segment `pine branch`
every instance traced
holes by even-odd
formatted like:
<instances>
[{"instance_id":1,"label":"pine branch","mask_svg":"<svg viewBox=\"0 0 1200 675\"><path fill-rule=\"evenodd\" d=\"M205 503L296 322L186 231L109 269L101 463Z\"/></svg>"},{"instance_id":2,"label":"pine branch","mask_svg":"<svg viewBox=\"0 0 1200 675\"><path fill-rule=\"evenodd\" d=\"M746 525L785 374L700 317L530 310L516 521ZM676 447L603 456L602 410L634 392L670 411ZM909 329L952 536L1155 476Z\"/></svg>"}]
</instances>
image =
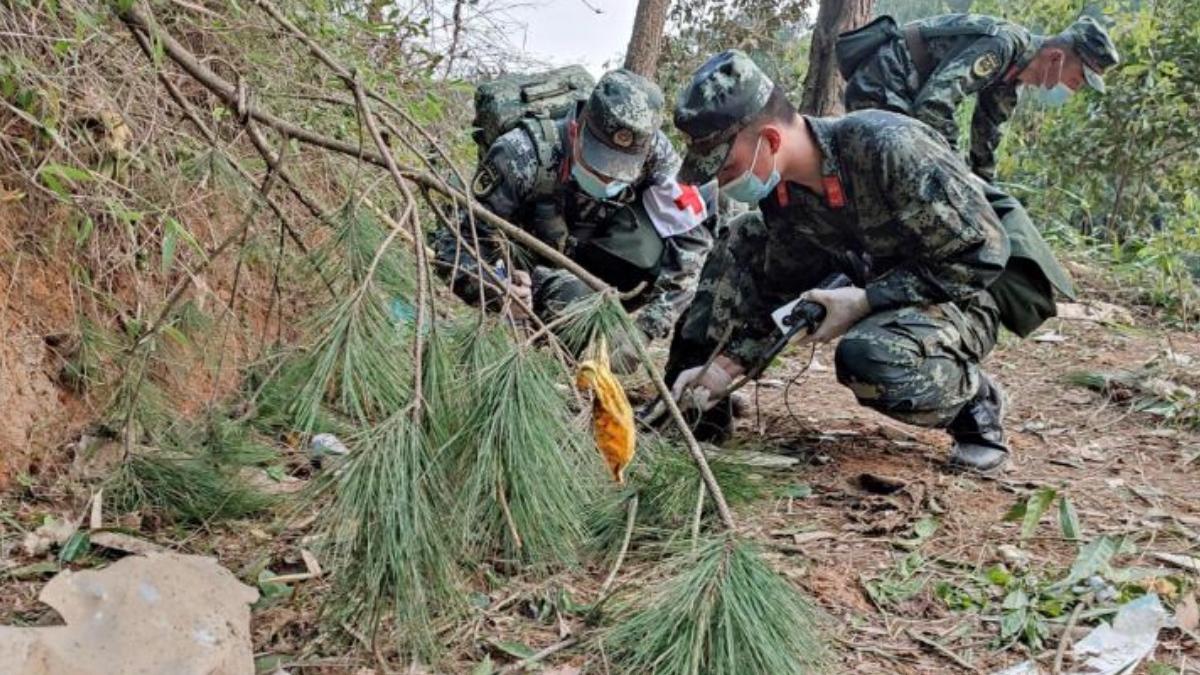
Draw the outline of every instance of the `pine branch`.
<instances>
[{"instance_id":1,"label":"pine branch","mask_svg":"<svg viewBox=\"0 0 1200 675\"><path fill-rule=\"evenodd\" d=\"M574 274L596 291L608 289L604 282L558 251L517 226L472 202L464 193L433 175L396 164L392 158L368 151L356 145L324 136L298 126L246 103L243 110L246 115L299 141L344 154L386 168L403 178L443 194L467 206L475 216L500 230L517 242ZM199 62L194 55L170 35L152 26L149 20L137 9L132 7L122 10L118 9L118 15L133 32L139 31L159 41L165 54L198 81L232 107L240 106L244 101L236 87ZM689 451L714 499L723 523L728 530L736 529L733 517L697 442L665 382L642 344L635 342L638 354L656 389L667 407L673 422L683 436ZM337 63L333 58L266 0L252 0L295 37L305 43L310 51L342 78L353 78L351 71ZM373 94L364 89L363 94Z\"/></svg>"}]
</instances>

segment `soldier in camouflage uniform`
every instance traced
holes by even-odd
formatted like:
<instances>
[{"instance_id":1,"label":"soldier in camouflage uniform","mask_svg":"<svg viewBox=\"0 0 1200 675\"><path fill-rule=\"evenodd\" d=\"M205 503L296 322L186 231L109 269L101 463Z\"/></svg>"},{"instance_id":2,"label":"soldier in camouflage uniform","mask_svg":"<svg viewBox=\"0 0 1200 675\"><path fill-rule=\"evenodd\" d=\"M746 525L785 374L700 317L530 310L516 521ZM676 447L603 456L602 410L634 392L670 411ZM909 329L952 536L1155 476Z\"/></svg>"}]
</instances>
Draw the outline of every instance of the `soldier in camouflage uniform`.
<instances>
[{"instance_id":1,"label":"soldier in camouflage uniform","mask_svg":"<svg viewBox=\"0 0 1200 675\"><path fill-rule=\"evenodd\" d=\"M628 308L639 308L635 322L648 339L665 337L694 294L695 285L712 240L705 223L708 207L697 188L676 182L679 157L660 128L664 101L657 85L627 70L616 70L601 78L588 100L565 117L551 122L551 138L537 137L526 127L518 127L500 136L487 151L473 179L472 194L490 211L514 222L623 292L642 286L644 290L626 303ZM510 276L518 294L530 296L535 313L549 321L566 305L592 291L573 274L527 257ZM433 236L439 271L454 275L454 290L466 300L478 299L476 260L464 252L451 232L443 228ZM502 258L490 231L476 221L483 256L493 266ZM550 143L549 162L539 160L538 144ZM464 220L462 232L471 232Z\"/></svg>"},{"instance_id":2,"label":"soldier in camouflage uniform","mask_svg":"<svg viewBox=\"0 0 1200 675\"><path fill-rule=\"evenodd\" d=\"M1002 393L978 365L994 346L1000 324L1024 336L1054 312L1053 289L1070 295L1072 286L1018 203L979 180L930 127L914 119L884 111L860 111L837 119L799 116L772 82L743 52L727 51L712 58L699 69L679 97L674 120L689 142L680 180L704 182L715 176L724 195L758 205L760 211L737 218L706 264L696 301L678 323L671 358L673 391L680 400L702 410L710 407L734 378L753 367L780 334L769 314L801 293L826 307L827 316L809 340L821 342L840 338L835 357L838 378L863 404L910 424L946 428L954 438L951 463L983 472L1003 465L1008 453L1001 424ZM855 285L830 291L813 288L835 270L850 276ZM708 367L709 355L721 345L719 353Z\"/></svg>"},{"instance_id":3,"label":"soldier in camouflage uniform","mask_svg":"<svg viewBox=\"0 0 1200 675\"><path fill-rule=\"evenodd\" d=\"M965 96L976 95L976 105L970 124L969 159L974 172L990 182L995 174L995 152L1001 140L1001 125L1009 119L1018 101L1018 88L1025 88L1028 95L1048 105L1059 105L1085 82L1102 93L1105 89L1101 75L1118 62L1118 53L1104 28L1090 17L1082 17L1057 36L1033 36L1025 28L998 18L971 14L950 14L918 20L899 28L891 17L883 16L864 27L840 36L836 46L840 70L846 79L845 104L848 111L870 108L890 110L917 118L938 130L954 148L959 138L954 112Z\"/></svg>"}]
</instances>

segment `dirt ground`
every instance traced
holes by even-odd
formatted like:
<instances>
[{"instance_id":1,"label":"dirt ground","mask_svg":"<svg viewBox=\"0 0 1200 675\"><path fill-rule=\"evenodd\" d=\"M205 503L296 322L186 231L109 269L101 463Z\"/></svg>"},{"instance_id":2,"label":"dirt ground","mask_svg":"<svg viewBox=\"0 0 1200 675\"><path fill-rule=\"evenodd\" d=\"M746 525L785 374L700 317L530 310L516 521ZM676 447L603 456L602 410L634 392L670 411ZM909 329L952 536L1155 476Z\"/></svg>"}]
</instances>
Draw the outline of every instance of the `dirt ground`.
<instances>
[{"instance_id":1,"label":"dirt ground","mask_svg":"<svg viewBox=\"0 0 1200 675\"><path fill-rule=\"evenodd\" d=\"M1027 654L1021 645L998 645L997 618L951 611L933 595L938 582L950 583L1000 563L1034 574L1060 576L1070 566L1078 547L1061 536L1053 509L1027 541L1019 541L1019 522L1005 522L1004 516L1017 501L1044 486L1067 496L1078 511L1084 542L1101 535L1127 535L1137 552L1120 557L1121 566L1163 567L1153 553L1196 553L1200 503L1195 496L1200 435L1158 423L1152 416L1110 403L1102 394L1063 383L1069 371L1108 371L1135 367L1167 349L1200 363L1200 342L1196 335L1154 329L1118 330L1093 323L1055 319L1038 333L1055 332L1054 342L1006 340L987 361L987 368L1006 389L1010 403L1006 422L1015 456L1006 471L990 480L949 473L943 466L950 442L945 434L906 427L858 406L829 370L813 373L790 392L792 415L786 412L780 389L762 391L762 442L803 458L793 480L811 485L813 496L802 501L782 499L760 505L754 524L769 539L777 542L797 531L824 531L831 536L810 541L778 559L840 624L839 651L843 673L933 673L978 668L987 673L1035 656L1048 673L1057 639L1049 640L1049 653ZM937 521L937 530L916 549L925 560L910 577L920 580L912 596L889 605L872 598L867 584L892 580L909 550L896 542L911 537L913 524L928 516ZM1156 659L1180 672L1200 672L1200 646L1173 630L1162 631ZM862 474L889 478L905 487L888 497L863 489ZM827 348L818 361L830 363ZM1178 568L1162 574L1185 576Z\"/></svg>"},{"instance_id":2,"label":"dirt ground","mask_svg":"<svg viewBox=\"0 0 1200 675\"><path fill-rule=\"evenodd\" d=\"M829 616L839 673L994 672L1032 657L1049 673L1067 616L1049 620L1045 645L1035 653L1016 640L1000 641L1000 595L977 580L996 565L1031 581L1062 578L1080 546L1062 537L1056 505L1024 541L1018 523L1003 519L1014 504L1046 486L1067 497L1078 512L1083 543L1102 535L1125 536L1130 543L1113 565L1161 569L1142 582L1174 605L1189 594L1197 577L1154 557L1162 553L1195 555L1200 542L1200 500L1195 499L1200 433L1176 428L1087 389L1063 383L1068 371L1130 369L1169 349L1200 364L1200 335L1163 329L1106 327L1096 323L1054 319L1044 327L1052 341L1005 339L986 364L1010 395L1008 427L1015 455L1008 470L993 478L968 477L943 469L949 439L941 432L913 429L857 406L828 367L813 367L789 388L782 385L801 370L799 355L772 370L758 390L758 409L741 421L735 445L796 458L798 464L786 470L762 472L764 498L737 509L740 521L778 569L804 589ZM594 598L608 569L598 566L535 583L518 580L476 594L480 610L470 622L444 628L449 644L473 644L453 672L468 672L486 652L505 663L505 640L540 650L583 626L581 619L543 611L559 589L579 603ZM214 555L243 579L266 559L276 572L301 571L305 531L264 520L193 532L163 530L148 536L177 550ZM254 613L252 625L256 646L263 654L299 654L323 642L316 616L323 581L297 583L291 600ZM58 513L75 519L83 512L87 494L34 484L0 503L4 518L27 523L34 513ZM45 576L0 581L0 623L52 624L57 618L35 600ZM1200 673L1200 646L1178 629L1161 630L1154 661L1175 670L1140 668L1139 673ZM374 658L282 659L292 673L382 672ZM547 673L607 672L604 655L575 646L546 659ZM956 590L990 598L985 610L952 609L946 595ZM1085 613L1071 635L1077 640L1099 620ZM640 569L635 557L622 574L637 580ZM821 349L817 361L829 365L831 349Z\"/></svg>"}]
</instances>

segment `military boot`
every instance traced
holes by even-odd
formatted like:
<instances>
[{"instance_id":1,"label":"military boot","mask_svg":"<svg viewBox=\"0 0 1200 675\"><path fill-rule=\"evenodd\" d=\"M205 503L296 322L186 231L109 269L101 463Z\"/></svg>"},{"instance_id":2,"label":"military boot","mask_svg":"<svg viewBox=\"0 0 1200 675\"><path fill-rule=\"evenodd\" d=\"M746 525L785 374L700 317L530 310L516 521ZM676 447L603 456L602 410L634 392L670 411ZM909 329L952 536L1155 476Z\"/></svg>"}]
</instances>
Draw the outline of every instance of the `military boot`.
<instances>
[{"instance_id":1,"label":"military boot","mask_svg":"<svg viewBox=\"0 0 1200 675\"><path fill-rule=\"evenodd\" d=\"M1004 391L985 374L981 374L980 386L976 396L965 405L947 428L954 440L949 460L950 466L983 473L988 473L1003 467L1009 456L1009 449L1005 442L1005 436L1002 424L1006 403Z\"/></svg>"}]
</instances>

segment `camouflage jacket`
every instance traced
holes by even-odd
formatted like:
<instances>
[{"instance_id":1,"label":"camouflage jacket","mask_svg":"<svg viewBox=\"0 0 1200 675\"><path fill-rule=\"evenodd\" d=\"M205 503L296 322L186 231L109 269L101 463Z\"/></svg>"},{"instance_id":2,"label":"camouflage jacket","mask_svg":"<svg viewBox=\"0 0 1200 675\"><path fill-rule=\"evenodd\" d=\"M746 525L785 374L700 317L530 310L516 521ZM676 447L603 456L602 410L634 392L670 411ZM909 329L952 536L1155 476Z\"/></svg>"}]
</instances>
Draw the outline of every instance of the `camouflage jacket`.
<instances>
[{"instance_id":1,"label":"camouflage jacket","mask_svg":"<svg viewBox=\"0 0 1200 675\"><path fill-rule=\"evenodd\" d=\"M1002 138L1001 127L1010 117L1018 101L1016 74L1033 58L1039 43L1024 27L994 17L970 14L949 14L924 19L908 25L917 27L922 37L928 72L919 72L918 58L909 50L910 61L904 65L911 70L906 73L893 73L897 82L871 84L891 88L898 92L915 91L908 114L934 127L954 148L960 133L954 116L957 108L965 96L976 95L976 105L970 123L970 163L976 173L990 181L995 175L995 152ZM886 100L873 93L870 98Z\"/></svg>"},{"instance_id":2,"label":"camouflage jacket","mask_svg":"<svg viewBox=\"0 0 1200 675\"><path fill-rule=\"evenodd\" d=\"M501 135L488 150L476 173L472 188L473 196L492 212L513 222L569 256L574 238L604 222L616 211L642 199L643 191L679 188L674 178L681 160L664 133L658 132L641 178L613 201L600 201L583 192L570 176L566 126L570 117L557 121L559 142L553 148L551 166L540 166L534 140L522 127ZM664 249L660 270L638 313L636 324L652 339L667 336L680 312L691 302L703 262L712 245L712 236L704 225L662 237ZM478 298L478 290L474 285L476 261L459 248L452 233L442 227L432 238L439 269L446 274L458 262L453 288L464 299ZM500 257L491 230L477 221L476 225L483 256L493 263ZM462 222L464 234L469 231L465 217ZM604 278L602 271L589 270Z\"/></svg>"},{"instance_id":3,"label":"camouflage jacket","mask_svg":"<svg viewBox=\"0 0 1200 675\"><path fill-rule=\"evenodd\" d=\"M766 229L765 262L749 273L751 288L739 291L731 310L736 316L722 318L720 331L732 326L726 353L749 367L770 345L775 328L769 314L782 294L794 297L831 271L843 271L864 289L873 312L905 306L960 302L989 287L1004 270L1010 254L1009 238L983 192L984 185L930 128L899 114L872 110L852 113L840 118L804 118L822 155L823 198L795 183L784 183L759 204Z\"/></svg>"}]
</instances>

